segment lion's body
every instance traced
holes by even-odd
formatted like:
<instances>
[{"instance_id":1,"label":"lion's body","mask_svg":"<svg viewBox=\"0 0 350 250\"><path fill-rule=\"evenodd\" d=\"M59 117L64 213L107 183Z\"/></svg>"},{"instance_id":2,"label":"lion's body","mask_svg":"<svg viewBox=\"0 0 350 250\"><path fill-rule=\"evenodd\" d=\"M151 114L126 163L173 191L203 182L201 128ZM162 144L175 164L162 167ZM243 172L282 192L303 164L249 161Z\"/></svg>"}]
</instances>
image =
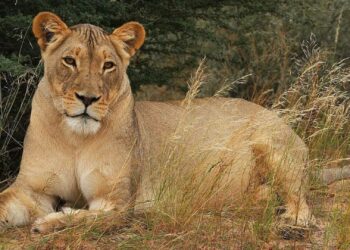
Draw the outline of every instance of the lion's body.
<instances>
[{"instance_id":1,"label":"lion's body","mask_svg":"<svg viewBox=\"0 0 350 250\"><path fill-rule=\"evenodd\" d=\"M197 191L199 195L215 184L219 175L221 181L216 185L219 191L212 196L213 204L219 204L215 199L225 202L243 198L248 189L268 183L267 174L271 172L285 199L287 209L286 216L298 224L305 223L311 215L305 200L302 182L307 155L307 149L299 137L273 113L258 105L239 99L211 98L191 100L191 104L183 105L179 102L134 102L126 71L129 59L142 44L144 37L143 27L136 23L129 23L117 29L109 37L98 27L87 25L77 26L70 29L56 16L51 13L42 13L34 20L33 29L41 47L45 65L45 75L40 83L33 99L30 123L25 139L23 156L19 175L12 186L0 194L0 222L12 225L21 225L35 221L33 231L44 232L63 227L67 221L67 213L54 211L60 199L81 208L88 206L88 210L77 210L74 218L88 217L99 212L112 210L125 211L131 207L142 208L146 202L153 200L159 181L159 173L175 168L185 174L194 169L194 182L202 175L206 184ZM48 32L54 32L53 40Z\"/></svg>"},{"instance_id":2,"label":"lion's body","mask_svg":"<svg viewBox=\"0 0 350 250\"><path fill-rule=\"evenodd\" d=\"M153 199L155 184L159 178L159 172L154 168L163 168L169 160L168 155L172 150L177 155L173 157L170 167L187 168L194 168L199 166L204 173L211 166L224 166L226 180L221 180L225 186L222 193L229 196L233 200L240 200L250 187L255 188L263 183L259 179L260 175L270 171L278 175L279 179L287 180L286 188L299 188L301 179L304 173L305 162L307 155L307 148L300 138L273 113L258 105L240 99L206 98L204 99L194 99L189 109L182 106L180 102L161 103L155 102L142 102L136 103L136 111L140 134L143 155L142 160L142 175L143 185L141 185L137 205ZM270 169L264 169L263 164L259 164L259 156L263 156L270 160L275 159L277 167L271 160ZM206 177L208 182L211 175L217 176L217 172L213 171ZM292 175L294 179L287 177ZM230 191L226 192L228 187Z\"/></svg>"}]
</instances>

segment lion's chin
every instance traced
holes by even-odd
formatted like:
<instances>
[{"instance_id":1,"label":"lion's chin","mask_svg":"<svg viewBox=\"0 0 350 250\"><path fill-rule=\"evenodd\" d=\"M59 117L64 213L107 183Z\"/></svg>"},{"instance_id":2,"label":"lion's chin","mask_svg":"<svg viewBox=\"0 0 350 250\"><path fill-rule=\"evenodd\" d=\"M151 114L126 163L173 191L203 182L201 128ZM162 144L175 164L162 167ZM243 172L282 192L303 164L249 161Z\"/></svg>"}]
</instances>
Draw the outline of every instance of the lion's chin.
<instances>
[{"instance_id":1,"label":"lion's chin","mask_svg":"<svg viewBox=\"0 0 350 250\"><path fill-rule=\"evenodd\" d=\"M85 135L91 135L96 134L99 130L101 125L100 122L86 117L66 117L65 119L66 123L70 129L74 132L78 134Z\"/></svg>"}]
</instances>

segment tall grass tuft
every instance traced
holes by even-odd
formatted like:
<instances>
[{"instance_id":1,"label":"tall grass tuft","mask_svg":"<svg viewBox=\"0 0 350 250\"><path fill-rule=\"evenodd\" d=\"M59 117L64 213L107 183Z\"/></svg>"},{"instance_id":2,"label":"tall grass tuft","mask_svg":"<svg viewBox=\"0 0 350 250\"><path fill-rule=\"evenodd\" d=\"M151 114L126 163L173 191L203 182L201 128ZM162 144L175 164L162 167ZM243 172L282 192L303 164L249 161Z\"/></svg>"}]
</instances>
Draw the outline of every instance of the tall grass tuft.
<instances>
[{"instance_id":1,"label":"tall grass tuft","mask_svg":"<svg viewBox=\"0 0 350 250\"><path fill-rule=\"evenodd\" d=\"M31 100L40 75L40 65L33 69L29 68L19 76L15 76L10 73L0 73L0 155L0 163L1 169L0 177L2 181L0 184L0 188L8 185L11 181L18 170L23 146L22 144L25 132L29 119L29 115Z\"/></svg>"},{"instance_id":2,"label":"tall grass tuft","mask_svg":"<svg viewBox=\"0 0 350 250\"><path fill-rule=\"evenodd\" d=\"M349 124L350 110L349 105L350 95L349 91L350 69L347 58L337 63L331 65L328 61L329 54L319 48L313 34L308 41L303 42L302 47L303 53L303 57L296 61L296 65L295 69L296 77L295 81L290 84L290 87L275 100L273 107L296 130L309 146L312 159L321 158L326 161L323 165L330 161L344 157L348 155L350 143Z\"/></svg>"}]
</instances>

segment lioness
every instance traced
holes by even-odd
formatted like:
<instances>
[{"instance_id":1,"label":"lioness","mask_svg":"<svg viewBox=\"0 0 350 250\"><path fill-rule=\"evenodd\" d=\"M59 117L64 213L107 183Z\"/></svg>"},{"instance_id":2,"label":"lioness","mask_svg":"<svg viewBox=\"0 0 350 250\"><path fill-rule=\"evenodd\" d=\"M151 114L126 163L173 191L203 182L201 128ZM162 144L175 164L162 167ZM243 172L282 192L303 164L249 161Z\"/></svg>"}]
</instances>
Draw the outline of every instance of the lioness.
<instances>
[{"instance_id":1,"label":"lioness","mask_svg":"<svg viewBox=\"0 0 350 250\"><path fill-rule=\"evenodd\" d=\"M23 156L18 177L10 187L0 194L0 217L1 225L17 226L33 223L33 232L45 232L64 227L67 217L82 218L112 210L125 211L153 199L150 187L158 179L151 175L153 166L162 153L168 139L178 132L179 124L186 124L181 136L186 142L181 152L184 165L191 167L194 149L204 157L200 166L212 166L204 171L209 174L225 172L221 189L234 200L241 198L253 186L258 189L272 172L286 204L286 211L283 216L293 224L306 225L312 216L306 202L303 181L308 150L300 138L272 112L258 105L239 99L211 98L193 100L189 108L182 106L180 102L134 102L128 77L126 72L130 59L143 44L145 37L145 31L142 25L136 22L126 23L109 34L100 28L89 24L80 24L69 28L55 13L41 12L33 19L33 32L40 46L45 71L33 98L30 124L25 138ZM86 209L55 211L59 199ZM218 192L214 197L219 198L223 195Z\"/></svg>"}]
</instances>

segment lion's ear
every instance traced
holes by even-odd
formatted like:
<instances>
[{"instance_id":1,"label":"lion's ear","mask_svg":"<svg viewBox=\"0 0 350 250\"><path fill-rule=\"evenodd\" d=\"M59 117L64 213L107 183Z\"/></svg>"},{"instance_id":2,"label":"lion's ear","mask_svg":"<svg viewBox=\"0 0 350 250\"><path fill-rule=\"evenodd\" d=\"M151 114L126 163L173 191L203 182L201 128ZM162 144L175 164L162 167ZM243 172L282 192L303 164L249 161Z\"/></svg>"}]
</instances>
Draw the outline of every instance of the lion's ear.
<instances>
[{"instance_id":1,"label":"lion's ear","mask_svg":"<svg viewBox=\"0 0 350 250\"><path fill-rule=\"evenodd\" d=\"M35 36L40 47L44 51L50 44L54 44L57 41L61 39L69 30L68 26L56 15L50 12L41 12L37 14L33 20L33 24L32 29Z\"/></svg>"},{"instance_id":2,"label":"lion's ear","mask_svg":"<svg viewBox=\"0 0 350 250\"><path fill-rule=\"evenodd\" d=\"M139 48L143 45L145 38L145 30L143 26L139 23L137 22L129 22L114 30L111 36L112 40L113 41L119 43L119 41L121 41L124 49L130 57L134 55Z\"/></svg>"}]
</instances>

